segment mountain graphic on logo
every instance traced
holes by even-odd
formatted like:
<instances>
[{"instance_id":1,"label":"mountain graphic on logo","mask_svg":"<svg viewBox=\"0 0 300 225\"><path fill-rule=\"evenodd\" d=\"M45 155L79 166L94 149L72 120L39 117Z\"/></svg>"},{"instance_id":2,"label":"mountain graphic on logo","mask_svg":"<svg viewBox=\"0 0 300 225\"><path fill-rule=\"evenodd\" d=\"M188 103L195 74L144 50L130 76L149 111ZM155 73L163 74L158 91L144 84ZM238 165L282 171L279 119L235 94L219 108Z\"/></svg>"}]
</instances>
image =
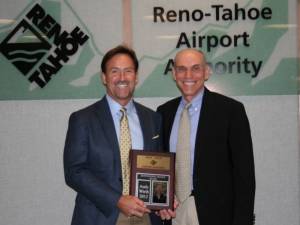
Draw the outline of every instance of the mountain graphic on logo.
<instances>
[{"instance_id":1,"label":"mountain graphic on logo","mask_svg":"<svg viewBox=\"0 0 300 225\"><path fill-rule=\"evenodd\" d=\"M26 20L22 20L0 45L0 50L5 57L14 64L19 71L25 75L36 65L49 50L51 46Z\"/></svg>"}]
</instances>

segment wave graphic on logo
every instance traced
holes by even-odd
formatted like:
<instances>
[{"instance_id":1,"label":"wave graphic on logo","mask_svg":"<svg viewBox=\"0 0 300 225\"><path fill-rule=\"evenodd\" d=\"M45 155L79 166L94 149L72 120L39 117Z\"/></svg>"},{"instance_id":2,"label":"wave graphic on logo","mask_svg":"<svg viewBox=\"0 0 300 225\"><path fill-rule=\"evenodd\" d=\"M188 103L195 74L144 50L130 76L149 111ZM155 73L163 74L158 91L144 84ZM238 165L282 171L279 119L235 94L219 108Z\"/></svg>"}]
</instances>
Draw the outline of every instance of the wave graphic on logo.
<instances>
[{"instance_id":1,"label":"wave graphic on logo","mask_svg":"<svg viewBox=\"0 0 300 225\"><path fill-rule=\"evenodd\" d=\"M7 37L1 44L0 49L3 55L16 66L17 69L25 75L36 65L49 50L52 46L25 20L22 20L17 26ZM22 35L26 34L29 33L32 35L34 41L30 42L19 42L16 40L22 40Z\"/></svg>"},{"instance_id":2,"label":"wave graphic on logo","mask_svg":"<svg viewBox=\"0 0 300 225\"><path fill-rule=\"evenodd\" d=\"M29 69L32 68L47 52L47 50L38 49L34 50L35 49L31 49L29 50L13 50L9 52L8 53L6 56L17 68L22 67L26 64Z\"/></svg>"}]
</instances>

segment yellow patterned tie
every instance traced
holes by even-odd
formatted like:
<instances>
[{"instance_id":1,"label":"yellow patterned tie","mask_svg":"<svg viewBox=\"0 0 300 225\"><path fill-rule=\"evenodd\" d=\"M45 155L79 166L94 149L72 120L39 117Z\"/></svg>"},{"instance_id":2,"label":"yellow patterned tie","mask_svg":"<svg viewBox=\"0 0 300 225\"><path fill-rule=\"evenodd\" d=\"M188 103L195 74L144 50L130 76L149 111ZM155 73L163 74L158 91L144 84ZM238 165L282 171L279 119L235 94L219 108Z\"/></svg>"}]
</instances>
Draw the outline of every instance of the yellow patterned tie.
<instances>
[{"instance_id":1,"label":"yellow patterned tie","mask_svg":"<svg viewBox=\"0 0 300 225\"><path fill-rule=\"evenodd\" d=\"M178 138L176 148L176 161L175 184L176 196L180 203L187 199L191 192L191 186L190 167L191 163L190 154L190 122L189 118L188 109L192 103L187 103L182 112L179 124L178 134Z\"/></svg>"},{"instance_id":2,"label":"yellow patterned tie","mask_svg":"<svg viewBox=\"0 0 300 225\"><path fill-rule=\"evenodd\" d=\"M121 108L122 116L120 122L120 150L121 162L122 170L123 190L123 195L128 195L129 193L130 172L129 159L129 152L131 148L131 139L128 121L126 110L125 108Z\"/></svg>"}]
</instances>

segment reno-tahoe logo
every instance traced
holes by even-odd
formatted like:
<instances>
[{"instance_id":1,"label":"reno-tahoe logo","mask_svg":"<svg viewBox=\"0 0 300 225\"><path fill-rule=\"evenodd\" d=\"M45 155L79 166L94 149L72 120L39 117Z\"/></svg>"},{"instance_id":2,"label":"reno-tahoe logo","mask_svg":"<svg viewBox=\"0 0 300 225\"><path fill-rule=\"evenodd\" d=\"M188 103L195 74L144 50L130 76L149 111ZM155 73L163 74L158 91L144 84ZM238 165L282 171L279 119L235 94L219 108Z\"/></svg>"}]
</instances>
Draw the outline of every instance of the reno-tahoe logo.
<instances>
[{"instance_id":1,"label":"reno-tahoe logo","mask_svg":"<svg viewBox=\"0 0 300 225\"><path fill-rule=\"evenodd\" d=\"M70 33L62 29L61 25L56 22L54 18L50 15L37 3L26 15L25 17L3 41L0 46L0 50L5 57L32 83L36 84L42 88L50 81L52 76L58 72L69 60L89 38L77 25ZM47 58L43 57L47 54Z\"/></svg>"}]
</instances>

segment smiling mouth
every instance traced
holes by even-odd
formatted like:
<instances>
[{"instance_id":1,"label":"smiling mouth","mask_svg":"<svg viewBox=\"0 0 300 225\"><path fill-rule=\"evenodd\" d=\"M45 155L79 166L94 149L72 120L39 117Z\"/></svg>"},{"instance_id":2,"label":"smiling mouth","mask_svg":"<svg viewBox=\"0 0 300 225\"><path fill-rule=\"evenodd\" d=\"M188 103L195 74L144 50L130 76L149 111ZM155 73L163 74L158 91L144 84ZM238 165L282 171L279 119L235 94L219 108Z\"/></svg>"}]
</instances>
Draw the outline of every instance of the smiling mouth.
<instances>
[{"instance_id":1,"label":"smiling mouth","mask_svg":"<svg viewBox=\"0 0 300 225\"><path fill-rule=\"evenodd\" d=\"M122 85L117 85L117 87L122 88L128 87L128 85L126 84L120 84Z\"/></svg>"},{"instance_id":2,"label":"smiling mouth","mask_svg":"<svg viewBox=\"0 0 300 225\"><path fill-rule=\"evenodd\" d=\"M120 88L125 88L129 86L129 83L127 82L119 82L115 85Z\"/></svg>"},{"instance_id":3,"label":"smiling mouth","mask_svg":"<svg viewBox=\"0 0 300 225\"><path fill-rule=\"evenodd\" d=\"M197 82L193 81L183 81L182 83L187 86L191 86L195 84Z\"/></svg>"}]
</instances>

